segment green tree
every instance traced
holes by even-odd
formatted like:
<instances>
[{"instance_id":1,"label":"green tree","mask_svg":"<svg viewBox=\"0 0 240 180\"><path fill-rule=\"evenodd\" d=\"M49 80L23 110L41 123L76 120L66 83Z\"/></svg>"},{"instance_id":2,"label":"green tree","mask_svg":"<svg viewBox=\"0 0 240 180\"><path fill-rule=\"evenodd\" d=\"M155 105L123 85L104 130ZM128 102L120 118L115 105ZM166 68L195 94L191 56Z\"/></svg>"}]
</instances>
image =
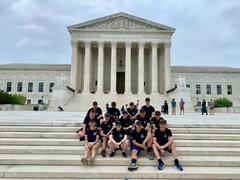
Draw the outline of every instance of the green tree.
<instances>
[{"instance_id":1,"label":"green tree","mask_svg":"<svg viewBox=\"0 0 240 180\"><path fill-rule=\"evenodd\" d=\"M214 103L215 107L228 107L226 108L231 107L233 106L233 102L231 101L227 98L219 98L215 100Z\"/></svg>"}]
</instances>

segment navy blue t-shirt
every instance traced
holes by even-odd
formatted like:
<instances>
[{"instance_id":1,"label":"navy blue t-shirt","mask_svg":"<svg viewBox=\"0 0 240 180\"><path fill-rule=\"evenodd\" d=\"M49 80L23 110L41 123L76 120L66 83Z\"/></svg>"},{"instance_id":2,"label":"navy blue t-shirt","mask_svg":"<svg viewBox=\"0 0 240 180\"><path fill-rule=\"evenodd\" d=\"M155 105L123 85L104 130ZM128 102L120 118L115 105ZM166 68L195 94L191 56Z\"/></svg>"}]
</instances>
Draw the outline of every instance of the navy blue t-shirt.
<instances>
[{"instance_id":1,"label":"navy blue t-shirt","mask_svg":"<svg viewBox=\"0 0 240 180\"><path fill-rule=\"evenodd\" d=\"M95 142L97 137L99 134L99 130L100 129L96 128L92 130L91 129L87 129L86 133L88 141L89 142Z\"/></svg>"}]
</instances>

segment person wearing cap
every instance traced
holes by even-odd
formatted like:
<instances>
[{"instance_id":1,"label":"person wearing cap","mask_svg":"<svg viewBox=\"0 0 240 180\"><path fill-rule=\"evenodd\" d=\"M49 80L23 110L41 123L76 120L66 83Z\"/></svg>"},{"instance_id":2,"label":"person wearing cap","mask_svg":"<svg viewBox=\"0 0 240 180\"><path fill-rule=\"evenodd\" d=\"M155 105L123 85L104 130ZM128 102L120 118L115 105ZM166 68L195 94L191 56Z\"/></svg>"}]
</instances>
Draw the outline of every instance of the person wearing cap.
<instances>
[{"instance_id":1,"label":"person wearing cap","mask_svg":"<svg viewBox=\"0 0 240 180\"><path fill-rule=\"evenodd\" d=\"M101 123L101 129L100 133L102 140L102 148L101 155L104 157L106 157L106 149L110 134L114 128L113 122L110 118L110 114L109 113L105 113L103 121Z\"/></svg>"},{"instance_id":2,"label":"person wearing cap","mask_svg":"<svg viewBox=\"0 0 240 180\"><path fill-rule=\"evenodd\" d=\"M130 102L129 104L129 108L127 108L127 111L129 115L131 120L133 121L134 120L134 116L138 113L138 110L135 106L133 102Z\"/></svg>"},{"instance_id":3,"label":"person wearing cap","mask_svg":"<svg viewBox=\"0 0 240 180\"><path fill-rule=\"evenodd\" d=\"M89 116L90 112L90 111L94 110L95 111L95 115L97 119L102 119L103 117L102 109L99 107L98 108L98 104L95 100L92 105L93 105L92 108L89 109L86 116Z\"/></svg>"},{"instance_id":4,"label":"person wearing cap","mask_svg":"<svg viewBox=\"0 0 240 180\"><path fill-rule=\"evenodd\" d=\"M146 130L142 125L142 121L137 120L135 129L131 132L130 138L131 142L131 163L129 167L128 168L129 171L132 171L138 169L137 158L138 158L138 154L143 150L147 150L149 145L148 143L151 139L152 137L151 133Z\"/></svg>"},{"instance_id":5,"label":"person wearing cap","mask_svg":"<svg viewBox=\"0 0 240 180\"><path fill-rule=\"evenodd\" d=\"M148 131L152 130L151 129L150 119L146 114L146 113L145 109L140 109L139 114L135 119L141 121L142 122L142 126Z\"/></svg>"},{"instance_id":6,"label":"person wearing cap","mask_svg":"<svg viewBox=\"0 0 240 180\"><path fill-rule=\"evenodd\" d=\"M155 115L151 118L151 122L153 130L157 129L158 127L159 129L159 121L164 118L161 117L161 112L159 111L155 111Z\"/></svg>"},{"instance_id":7,"label":"person wearing cap","mask_svg":"<svg viewBox=\"0 0 240 180\"><path fill-rule=\"evenodd\" d=\"M122 114L122 115L119 120L121 122L123 129L127 132L125 133L129 134L132 128L133 124L132 120L130 118L130 114L129 116L127 111L123 111Z\"/></svg>"},{"instance_id":8,"label":"person wearing cap","mask_svg":"<svg viewBox=\"0 0 240 180\"><path fill-rule=\"evenodd\" d=\"M153 144L152 146L153 148L154 153L158 161L158 169L160 170L164 169L164 164L162 160L161 159L161 155L162 157L165 153L167 151L172 154L174 158L174 162L175 166L178 170L183 171L183 169L180 163L179 163L177 154L176 149L174 143L174 141L171 130L167 128L167 121L163 119L162 118L159 122L159 128L158 128L154 131Z\"/></svg>"},{"instance_id":9,"label":"person wearing cap","mask_svg":"<svg viewBox=\"0 0 240 180\"><path fill-rule=\"evenodd\" d=\"M84 156L81 160L81 162L85 165L90 164L88 165L92 165L96 157L96 152L99 146L99 129L95 126L95 122L92 118L88 123L89 127L86 131L85 138L84 152ZM88 158L89 153L91 153L91 155L89 159Z\"/></svg>"},{"instance_id":10,"label":"person wearing cap","mask_svg":"<svg viewBox=\"0 0 240 180\"><path fill-rule=\"evenodd\" d=\"M125 131L122 127L122 125L120 121L116 121L115 126L116 126L112 131L109 138L108 144L109 148L110 146L111 152L109 156L109 157L113 157L115 154L116 150L122 150L122 155L123 157L127 157L127 153L126 152L128 148L128 144L127 135Z\"/></svg>"},{"instance_id":11,"label":"person wearing cap","mask_svg":"<svg viewBox=\"0 0 240 180\"><path fill-rule=\"evenodd\" d=\"M154 115L155 109L154 107L150 105L150 98L146 98L145 101L146 104L140 108L143 109L146 111L146 116L150 118Z\"/></svg>"},{"instance_id":12,"label":"person wearing cap","mask_svg":"<svg viewBox=\"0 0 240 180\"><path fill-rule=\"evenodd\" d=\"M116 102L112 102L111 105L112 106L108 108L107 111L111 116L114 120L115 121L117 121L118 120L120 115L121 115L119 110L120 109L116 108Z\"/></svg>"},{"instance_id":13,"label":"person wearing cap","mask_svg":"<svg viewBox=\"0 0 240 180\"><path fill-rule=\"evenodd\" d=\"M95 111L93 110L91 110L88 117L87 115L84 120L81 128L77 131L75 132L77 133L79 138L80 138L80 141L84 141L85 139L85 135L86 131L89 127L89 121L92 120L95 122L95 126L98 127L100 127L100 120L96 118L95 113Z\"/></svg>"}]
</instances>

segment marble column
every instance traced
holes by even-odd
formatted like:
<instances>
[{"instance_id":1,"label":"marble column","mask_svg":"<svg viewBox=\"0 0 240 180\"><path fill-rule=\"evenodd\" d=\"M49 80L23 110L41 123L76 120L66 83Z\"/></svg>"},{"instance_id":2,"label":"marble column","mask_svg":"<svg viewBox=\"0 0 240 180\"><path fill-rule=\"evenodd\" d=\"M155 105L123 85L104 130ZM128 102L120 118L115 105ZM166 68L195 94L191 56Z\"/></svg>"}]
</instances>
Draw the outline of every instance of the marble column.
<instances>
[{"instance_id":1,"label":"marble column","mask_svg":"<svg viewBox=\"0 0 240 180\"><path fill-rule=\"evenodd\" d=\"M157 94L158 92L158 80L157 75L158 77L158 72L157 65L158 67L157 60L157 48L158 44L154 42L151 44L152 50L152 66L151 64L152 72L152 89L151 93L153 94Z\"/></svg>"},{"instance_id":2,"label":"marble column","mask_svg":"<svg viewBox=\"0 0 240 180\"><path fill-rule=\"evenodd\" d=\"M167 91L171 89L171 74L170 59L170 51L171 43L165 43L164 46L163 68L163 74L164 80L163 78L164 88L164 94L166 94L166 90Z\"/></svg>"},{"instance_id":3,"label":"marble column","mask_svg":"<svg viewBox=\"0 0 240 180\"><path fill-rule=\"evenodd\" d=\"M126 42L125 45L126 45L125 58L125 94L129 94L133 93L131 91L131 42Z\"/></svg>"},{"instance_id":4,"label":"marble column","mask_svg":"<svg viewBox=\"0 0 240 180\"><path fill-rule=\"evenodd\" d=\"M70 87L74 89L75 91L75 93L77 93L79 88L78 77L79 79L78 74L79 74L78 69L79 64L78 59L78 43L77 41L73 41L71 42L72 48L72 55L71 68L71 72Z\"/></svg>"},{"instance_id":5,"label":"marble column","mask_svg":"<svg viewBox=\"0 0 240 180\"><path fill-rule=\"evenodd\" d=\"M104 68L104 43L102 42L98 42L98 72L97 70L98 74L97 89L97 93L102 94L103 94L103 84Z\"/></svg>"},{"instance_id":6,"label":"marble column","mask_svg":"<svg viewBox=\"0 0 240 180\"><path fill-rule=\"evenodd\" d=\"M138 94L144 94L144 44L143 42L139 42L138 60Z\"/></svg>"},{"instance_id":7,"label":"marble column","mask_svg":"<svg viewBox=\"0 0 240 180\"><path fill-rule=\"evenodd\" d=\"M91 42L84 42L85 44L85 51L84 66L84 80L83 93L90 93L90 81L89 83L90 79L90 60L91 46Z\"/></svg>"},{"instance_id":8,"label":"marble column","mask_svg":"<svg viewBox=\"0 0 240 180\"><path fill-rule=\"evenodd\" d=\"M111 45L111 77L110 90L110 94L117 94L116 89L116 77L117 79L116 75L117 76L116 70L117 66L117 55L116 57L117 51L117 44L116 42L112 42Z\"/></svg>"}]
</instances>

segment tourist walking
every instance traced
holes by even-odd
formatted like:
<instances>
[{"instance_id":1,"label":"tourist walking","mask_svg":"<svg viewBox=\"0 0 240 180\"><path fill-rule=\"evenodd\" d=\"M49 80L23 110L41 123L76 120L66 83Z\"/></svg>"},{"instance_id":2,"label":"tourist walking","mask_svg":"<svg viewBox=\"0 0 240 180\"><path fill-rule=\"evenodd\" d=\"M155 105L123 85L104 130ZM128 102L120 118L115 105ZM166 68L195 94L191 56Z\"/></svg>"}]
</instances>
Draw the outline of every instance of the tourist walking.
<instances>
[{"instance_id":1,"label":"tourist walking","mask_svg":"<svg viewBox=\"0 0 240 180\"><path fill-rule=\"evenodd\" d=\"M169 107L168 106L167 100L165 100L164 103L163 110L164 114L168 114Z\"/></svg>"},{"instance_id":2,"label":"tourist walking","mask_svg":"<svg viewBox=\"0 0 240 180\"><path fill-rule=\"evenodd\" d=\"M180 108L180 115L184 115L184 111L185 101L182 99L181 99L179 104Z\"/></svg>"},{"instance_id":3,"label":"tourist walking","mask_svg":"<svg viewBox=\"0 0 240 180\"><path fill-rule=\"evenodd\" d=\"M210 111L210 115L214 115L214 107L215 105L213 100L211 99L209 103Z\"/></svg>"},{"instance_id":4,"label":"tourist walking","mask_svg":"<svg viewBox=\"0 0 240 180\"><path fill-rule=\"evenodd\" d=\"M175 99L172 99L171 103L172 109L172 115L176 115L176 103Z\"/></svg>"},{"instance_id":5,"label":"tourist walking","mask_svg":"<svg viewBox=\"0 0 240 180\"><path fill-rule=\"evenodd\" d=\"M203 99L202 106L202 116L205 112L206 114L207 115L208 115L207 106L206 101L207 100Z\"/></svg>"}]
</instances>

